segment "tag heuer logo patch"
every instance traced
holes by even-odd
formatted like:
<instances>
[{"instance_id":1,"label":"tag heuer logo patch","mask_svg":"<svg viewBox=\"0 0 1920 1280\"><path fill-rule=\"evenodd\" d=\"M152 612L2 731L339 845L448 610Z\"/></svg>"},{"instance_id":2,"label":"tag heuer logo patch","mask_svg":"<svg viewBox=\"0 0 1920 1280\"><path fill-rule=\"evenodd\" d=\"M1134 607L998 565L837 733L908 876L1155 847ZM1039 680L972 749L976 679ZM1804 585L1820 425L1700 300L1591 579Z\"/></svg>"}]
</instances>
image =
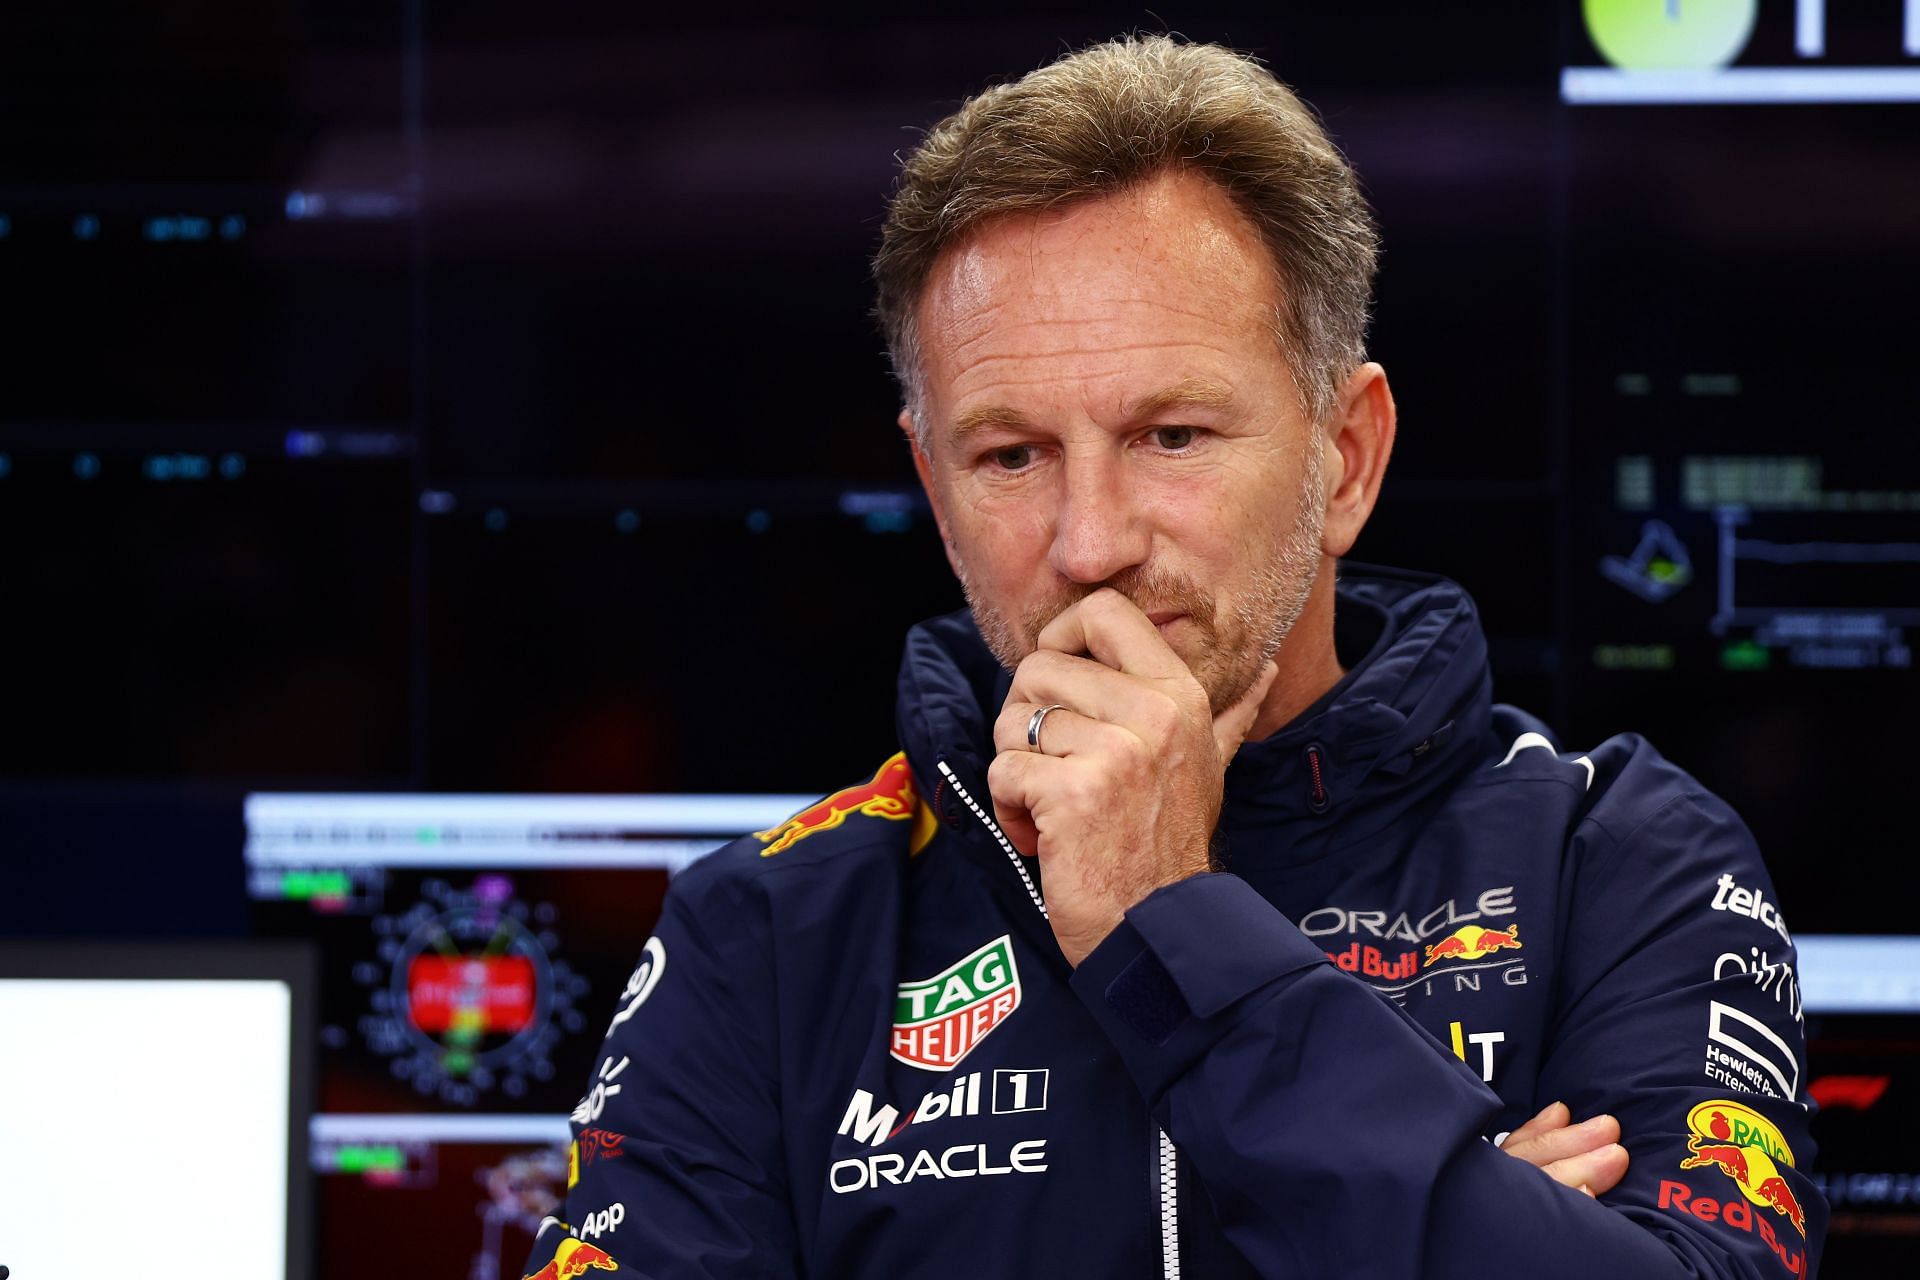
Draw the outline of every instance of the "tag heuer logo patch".
<instances>
[{"instance_id":1,"label":"tag heuer logo patch","mask_svg":"<svg viewBox=\"0 0 1920 1280\"><path fill-rule=\"evenodd\" d=\"M903 1063L931 1071L948 1071L1019 1006L1022 991L1009 935L1002 935L931 978L898 985L890 1055Z\"/></svg>"}]
</instances>

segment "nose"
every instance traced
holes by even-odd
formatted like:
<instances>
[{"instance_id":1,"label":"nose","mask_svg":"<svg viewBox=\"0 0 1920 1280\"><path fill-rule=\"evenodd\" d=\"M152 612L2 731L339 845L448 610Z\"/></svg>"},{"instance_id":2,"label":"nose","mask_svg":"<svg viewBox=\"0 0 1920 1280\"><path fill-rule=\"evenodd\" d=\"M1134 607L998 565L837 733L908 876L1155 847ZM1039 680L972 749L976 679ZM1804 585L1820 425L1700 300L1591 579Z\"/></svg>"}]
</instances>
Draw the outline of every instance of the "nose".
<instances>
[{"instance_id":1,"label":"nose","mask_svg":"<svg viewBox=\"0 0 1920 1280\"><path fill-rule=\"evenodd\" d=\"M1130 488L1123 460L1103 451L1088 451L1070 454L1062 461L1049 563L1063 577L1081 584L1099 584L1147 560L1152 537L1137 495Z\"/></svg>"}]
</instances>

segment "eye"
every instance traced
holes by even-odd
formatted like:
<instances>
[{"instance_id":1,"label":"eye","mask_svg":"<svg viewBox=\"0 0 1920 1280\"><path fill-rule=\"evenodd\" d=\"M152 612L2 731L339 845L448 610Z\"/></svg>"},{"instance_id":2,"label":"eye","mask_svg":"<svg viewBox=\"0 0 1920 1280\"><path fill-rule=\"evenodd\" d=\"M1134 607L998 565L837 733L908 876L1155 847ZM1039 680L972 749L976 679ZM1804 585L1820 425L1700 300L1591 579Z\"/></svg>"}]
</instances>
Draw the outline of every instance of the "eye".
<instances>
[{"instance_id":1,"label":"eye","mask_svg":"<svg viewBox=\"0 0 1920 1280\"><path fill-rule=\"evenodd\" d=\"M992 450L987 456L995 466L1004 471L1020 471L1026 469L1033 461L1033 450L1031 446L1023 445L1015 445Z\"/></svg>"},{"instance_id":2,"label":"eye","mask_svg":"<svg viewBox=\"0 0 1920 1280\"><path fill-rule=\"evenodd\" d=\"M1171 452L1179 452L1190 448L1198 437L1198 429L1188 426L1164 426L1153 429L1151 434L1159 447Z\"/></svg>"}]
</instances>

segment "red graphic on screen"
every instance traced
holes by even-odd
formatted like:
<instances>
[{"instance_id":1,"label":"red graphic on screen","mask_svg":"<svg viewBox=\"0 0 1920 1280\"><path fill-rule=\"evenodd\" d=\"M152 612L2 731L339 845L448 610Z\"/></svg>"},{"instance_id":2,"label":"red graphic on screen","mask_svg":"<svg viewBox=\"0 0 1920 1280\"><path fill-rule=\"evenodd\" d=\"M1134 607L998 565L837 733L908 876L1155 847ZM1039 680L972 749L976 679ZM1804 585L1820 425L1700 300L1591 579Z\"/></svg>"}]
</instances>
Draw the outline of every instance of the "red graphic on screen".
<instances>
[{"instance_id":1,"label":"red graphic on screen","mask_svg":"<svg viewBox=\"0 0 1920 1280\"><path fill-rule=\"evenodd\" d=\"M535 1008L535 981L532 960L523 956L422 956L413 959L408 970L409 1017L422 1032L516 1033L533 1020Z\"/></svg>"}]
</instances>

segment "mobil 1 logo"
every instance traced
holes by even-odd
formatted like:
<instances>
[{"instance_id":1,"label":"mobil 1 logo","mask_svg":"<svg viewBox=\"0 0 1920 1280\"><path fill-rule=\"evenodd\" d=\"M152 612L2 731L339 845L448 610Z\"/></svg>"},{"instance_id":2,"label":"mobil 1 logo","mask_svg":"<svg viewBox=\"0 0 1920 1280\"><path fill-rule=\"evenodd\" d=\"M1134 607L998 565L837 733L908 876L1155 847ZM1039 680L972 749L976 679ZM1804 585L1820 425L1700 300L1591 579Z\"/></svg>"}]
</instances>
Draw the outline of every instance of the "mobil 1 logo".
<instances>
[{"instance_id":1,"label":"mobil 1 logo","mask_svg":"<svg viewBox=\"0 0 1920 1280\"><path fill-rule=\"evenodd\" d=\"M993 1073L992 1110L995 1115L1046 1110L1047 1096L1050 1073L1048 1069L996 1069Z\"/></svg>"}]
</instances>

